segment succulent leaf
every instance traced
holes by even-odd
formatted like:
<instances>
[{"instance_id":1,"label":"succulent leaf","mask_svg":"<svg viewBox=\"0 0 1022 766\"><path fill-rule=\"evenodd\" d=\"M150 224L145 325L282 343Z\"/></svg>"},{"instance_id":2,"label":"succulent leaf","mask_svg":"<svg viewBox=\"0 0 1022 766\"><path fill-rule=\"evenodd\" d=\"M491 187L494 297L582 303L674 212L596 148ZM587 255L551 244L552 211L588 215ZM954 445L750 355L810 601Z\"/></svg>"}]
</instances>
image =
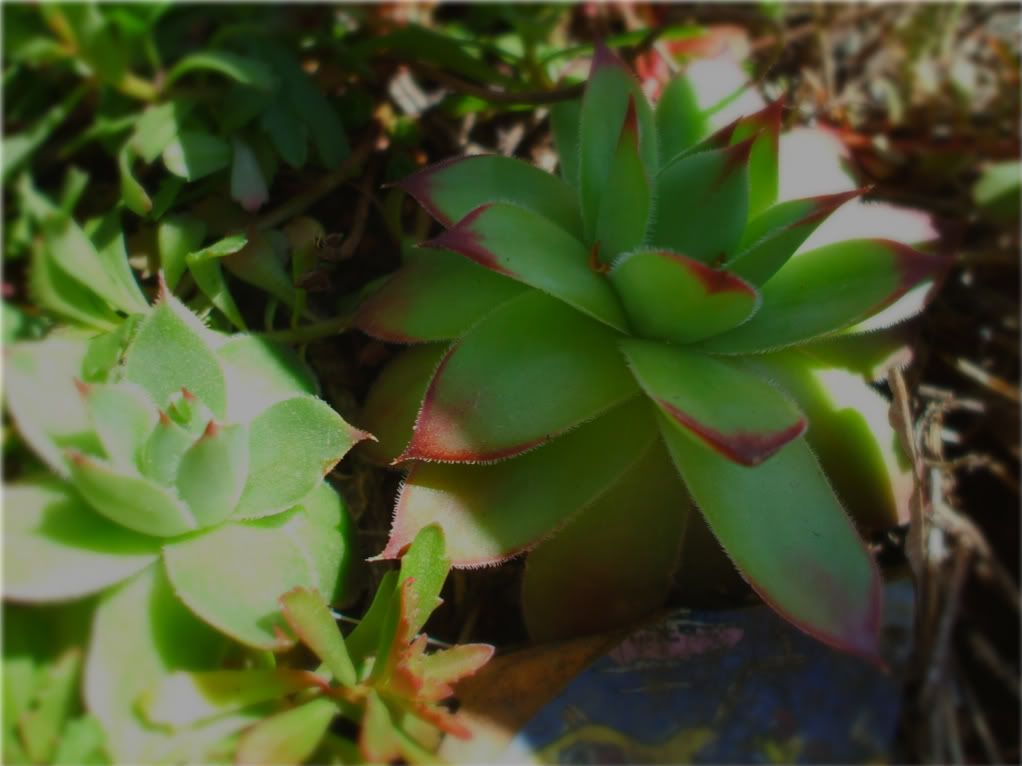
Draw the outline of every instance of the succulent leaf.
<instances>
[{"instance_id":1,"label":"succulent leaf","mask_svg":"<svg viewBox=\"0 0 1022 766\"><path fill-rule=\"evenodd\" d=\"M656 179L657 212L654 217L649 238L649 244L669 249L705 263L722 263L734 253L741 239L747 218L749 189L748 170L749 155L755 139L751 138L723 149L712 149L684 155L662 169Z\"/></svg>"},{"instance_id":2,"label":"succulent leaf","mask_svg":"<svg viewBox=\"0 0 1022 766\"><path fill-rule=\"evenodd\" d=\"M613 55L602 43L597 43L590 75L582 101L579 137L579 172L580 202L587 243L593 243L604 195L616 192L608 186L609 172L631 101L634 105L638 131L640 153L648 174L652 176L657 166L656 127L652 111L635 77L619 58Z\"/></svg>"},{"instance_id":3,"label":"succulent leaf","mask_svg":"<svg viewBox=\"0 0 1022 766\"><path fill-rule=\"evenodd\" d=\"M658 133L661 163L667 165L680 154L698 143L709 130L709 126L705 116L700 109L696 92L689 80L682 75L674 78L665 86L656 105L655 114Z\"/></svg>"},{"instance_id":4,"label":"succulent leaf","mask_svg":"<svg viewBox=\"0 0 1022 766\"><path fill-rule=\"evenodd\" d=\"M763 303L756 315L742 326L703 342L702 347L715 353L753 353L791 345L846 328L892 304L911 289L934 283L946 267L945 259L924 254L891 240L851 240L814 250L789 261L762 289Z\"/></svg>"},{"instance_id":5,"label":"succulent leaf","mask_svg":"<svg viewBox=\"0 0 1022 766\"><path fill-rule=\"evenodd\" d=\"M159 414L149 395L140 386L129 383L114 384L83 384L79 387L89 412L93 427L112 466L119 470L133 472L138 469L140 452L159 419Z\"/></svg>"},{"instance_id":6,"label":"succulent leaf","mask_svg":"<svg viewBox=\"0 0 1022 766\"><path fill-rule=\"evenodd\" d=\"M89 595L121 581L140 571L156 560L159 554L159 541L130 531L109 521L93 511L63 483L52 478L32 482L5 486L5 549L3 593L5 599L34 602L60 601Z\"/></svg>"},{"instance_id":7,"label":"succulent leaf","mask_svg":"<svg viewBox=\"0 0 1022 766\"><path fill-rule=\"evenodd\" d=\"M65 448L74 447L87 452L99 452L99 445L92 430L90 416L74 382L80 375L88 344L80 340L51 336L44 340L16 344L5 350L4 387L8 411L22 438L54 472L66 477L69 473L69 466L64 453ZM39 381L48 381L48 397L39 396Z\"/></svg>"},{"instance_id":8,"label":"succulent leaf","mask_svg":"<svg viewBox=\"0 0 1022 766\"><path fill-rule=\"evenodd\" d=\"M581 99L553 103L550 110L550 123L559 160L559 171L561 178L575 190L579 188L579 168L580 160L579 137L581 117Z\"/></svg>"},{"instance_id":9,"label":"succulent leaf","mask_svg":"<svg viewBox=\"0 0 1022 766\"><path fill-rule=\"evenodd\" d=\"M381 340L404 344L456 339L461 336L476 322L498 306L525 290L523 285L453 253L429 250L394 274L381 288L360 305L355 317L355 324L364 332Z\"/></svg>"},{"instance_id":10,"label":"succulent leaf","mask_svg":"<svg viewBox=\"0 0 1022 766\"><path fill-rule=\"evenodd\" d=\"M107 518L131 530L156 537L172 537L196 530L200 527L191 511L172 490L138 474L126 473L79 452L71 452L69 456L71 465L71 478L76 488L94 509Z\"/></svg>"},{"instance_id":11,"label":"succulent leaf","mask_svg":"<svg viewBox=\"0 0 1022 766\"><path fill-rule=\"evenodd\" d=\"M477 462L497 460L524 452L596 416L637 392L614 348L615 333L560 302L536 291L531 291L501 306L478 324L446 353L427 391L410 445L400 459L423 459L453 462ZM505 368L506 359L518 360L512 368ZM499 376L493 373L502 367L507 370Z\"/></svg>"},{"instance_id":12,"label":"succulent leaf","mask_svg":"<svg viewBox=\"0 0 1022 766\"><path fill-rule=\"evenodd\" d=\"M635 622L663 605L668 595L690 510L688 497L661 443L649 445L641 461L619 478L613 487L569 521L565 527L529 554L522 586L523 611L530 636L536 641L552 641L610 629Z\"/></svg>"},{"instance_id":13,"label":"succulent leaf","mask_svg":"<svg viewBox=\"0 0 1022 766\"><path fill-rule=\"evenodd\" d=\"M829 195L789 201L773 206L751 220L746 228L739 251L727 264L727 270L757 286L766 283L792 256L808 238L836 209L847 201L861 194L863 189Z\"/></svg>"},{"instance_id":14,"label":"succulent leaf","mask_svg":"<svg viewBox=\"0 0 1022 766\"><path fill-rule=\"evenodd\" d=\"M764 600L793 623L825 643L872 658L877 655L881 591L878 570L803 439L793 441L759 467L741 466L690 440L662 417L661 430L677 467L708 524L743 576Z\"/></svg>"},{"instance_id":15,"label":"succulent leaf","mask_svg":"<svg viewBox=\"0 0 1022 766\"><path fill-rule=\"evenodd\" d=\"M491 203L477 208L458 223L426 244L430 246L454 251L498 273L536 288L557 298L618 330L625 330L626 322L616 297L606 282L588 266L590 255L581 242L538 214L524 208L505 203Z\"/></svg>"},{"instance_id":16,"label":"succulent leaf","mask_svg":"<svg viewBox=\"0 0 1022 766\"><path fill-rule=\"evenodd\" d=\"M481 205L496 202L509 202L537 213L578 238L582 235L579 207L572 188L556 177L518 159L496 155L475 155L455 158L432 165L409 176L397 185L412 196L437 220L448 228Z\"/></svg>"},{"instance_id":17,"label":"succulent leaf","mask_svg":"<svg viewBox=\"0 0 1022 766\"><path fill-rule=\"evenodd\" d=\"M174 596L160 566L152 565L130 580L104 596L95 613L84 678L84 697L89 710L103 725L110 754L116 762L138 762L158 760L157 754L167 742L168 734L147 726L138 709L141 696L158 684L163 677L174 670L196 670L212 668L224 640L190 614ZM144 756L147 750L152 754L149 759Z\"/></svg>"},{"instance_id":18,"label":"succulent leaf","mask_svg":"<svg viewBox=\"0 0 1022 766\"><path fill-rule=\"evenodd\" d=\"M246 423L270 406L300 393L313 395L317 393L316 383L311 371L291 349L256 336L239 333L227 339L216 350L225 376L228 397L226 421L232 423Z\"/></svg>"},{"instance_id":19,"label":"succulent leaf","mask_svg":"<svg viewBox=\"0 0 1022 766\"><path fill-rule=\"evenodd\" d=\"M398 571L392 570L385 574L378 584L376 592L368 610L353 631L344 639L350 656L359 669L359 677L365 677L364 669L366 662L376 651L381 642L382 630L391 613L391 605L396 595L399 576Z\"/></svg>"},{"instance_id":20,"label":"succulent leaf","mask_svg":"<svg viewBox=\"0 0 1022 766\"><path fill-rule=\"evenodd\" d=\"M356 671L333 617L321 595L317 592L298 587L282 595L280 599L284 619L298 637L325 665L334 678L344 686L354 686L357 682Z\"/></svg>"},{"instance_id":21,"label":"succulent leaf","mask_svg":"<svg viewBox=\"0 0 1022 766\"><path fill-rule=\"evenodd\" d=\"M249 430L250 455L247 481L236 510L238 518L255 518L281 512L291 507L314 489L322 479L353 445L368 436L347 424L326 402L311 396L301 395L280 401L267 408L250 423Z\"/></svg>"},{"instance_id":22,"label":"succulent leaf","mask_svg":"<svg viewBox=\"0 0 1022 766\"><path fill-rule=\"evenodd\" d=\"M397 735L391 714L384 702L376 692L370 691L366 697L365 712L359 734L359 747L363 758L369 763L390 763L401 757L401 743Z\"/></svg>"},{"instance_id":23,"label":"succulent leaf","mask_svg":"<svg viewBox=\"0 0 1022 766\"><path fill-rule=\"evenodd\" d=\"M170 292L164 291L159 302L143 320L125 356L125 378L142 386L152 397L158 407L165 407L173 395L186 388L203 402L219 420L225 417L226 411L226 386L223 374L215 354L209 344L209 332Z\"/></svg>"},{"instance_id":24,"label":"succulent leaf","mask_svg":"<svg viewBox=\"0 0 1022 766\"><path fill-rule=\"evenodd\" d=\"M235 761L239 764L269 764L278 765L301 764L314 753L337 712L336 704L328 698L317 698L299 706L266 718L245 732L240 739Z\"/></svg>"},{"instance_id":25,"label":"succulent leaf","mask_svg":"<svg viewBox=\"0 0 1022 766\"><path fill-rule=\"evenodd\" d=\"M401 351L379 373L362 409L359 422L370 433L374 434L379 441L365 441L361 448L371 459L384 464L391 463L404 451L411 439L413 428L427 390L441 360L447 352L448 346L441 343L417 345Z\"/></svg>"},{"instance_id":26,"label":"succulent leaf","mask_svg":"<svg viewBox=\"0 0 1022 766\"><path fill-rule=\"evenodd\" d=\"M206 235L206 225L200 218L186 215L164 217L157 228L157 243L161 268L168 287L173 291L187 268L187 256L199 250Z\"/></svg>"},{"instance_id":27,"label":"succulent leaf","mask_svg":"<svg viewBox=\"0 0 1022 766\"><path fill-rule=\"evenodd\" d=\"M414 607L407 615L409 633L413 636L422 628L428 618L442 602L439 595L450 569L450 562L445 553L445 543L442 529L436 525L431 525L422 529L401 559L400 582L411 580Z\"/></svg>"},{"instance_id":28,"label":"succulent leaf","mask_svg":"<svg viewBox=\"0 0 1022 766\"><path fill-rule=\"evenodd\" d=\"M236 507L248 477L249 455L249 437L247 427L239 425L229 426L218 426L211 420L210 425L199 439L183 453L178 464L175 485L178 495L187 505L200 527L206 527L219 523L231 515Z\"/></svg>"},{"instance_id":29,"label":"succulent leaf","mask_svg":"<svg viewBox=\"0 0 1022 766\"><path fill-rule=\"evenodd\" d=\"M745 466L755 466L768 459L789 442L803 434L807 426L805 418L787 398L769 384L728 362L698 353L654 342L629 340L620 343L631 369L646 393L662 412L666 420L687 436L730 460Z\"/></svg>"},{"instance_id":30,"label":"succulent leaf","mask_svg":"<svg viewBox=\"0 0 1022 766\"><path fill-rule=\"evenodd\" d=\"M179 671L167 674L141 698L140 706L146 719L153 724L182 728L259 703L273 701L323 682L316 675L305 671L282 668L278 669L214 670L194 672Z\"/></svg>"},{"instance_id":31,"label":"succulent leaf","mask_svg":"<svg viewBox=\"0 0 1022 766\"><path fill-rule=\"evenodd\" d=\"M337 588L351 532L343 527L344 510L332 489L322 490L335 498L333 506L321 502L305 513L298 509L255 521L226 523L197 535L170 543L164 549L164 559L168 576L179 598L198 616L224 633L249 646L265 649L279 649L292 643L284 633L278 600L279 596L295 587L315 588L332 598Z\"/></svg>"},{"instance_id":32,"label":"succulent leaf","mask_svg":"<svg viewBox=\"0 0 1022 766\"><path fill-rule=\"evenodd\" d=\"M748 216L755 216L773 205L777 199L779 188L778 164L779 156L779 140L783 107L783 100L779 99L768 105L761 111L740 119L731 139L732 144L738 143L750 137L755 137L749 156L749 201Z\"/></svg>"},{"instance_id":33,"label":"succulent leaf","mask_svg":"<svg viewBox=\"0 0 1022 766\"><path fill-rule=\"evenodd\" d=\"M652 202L651 177L644 165L640 154L638 126L634 96L630 97L618 144L612 157L606 184L608 190L613 190L613 194L604 194L596 222L594 247L598 249L600 260L608 264L619 254L643 242L649 221Z\"/></svg>"},{"instance_id":34,"label":"succulent leaf","mask_svg":"<svg viewBox=\"0 0 1022 766\"><path fill-rule=\"evenodd\" d=\"M656 436L648 404L639 398L618 407L541 448L508 461L490 465L466 466L418 463L410 472L399 495L390 538L381 558L396 558L421 528L435 522L443 528L447 553L455 567L475 567L499 563L533 546L563 523L567 509L584 508L606 492L616 479L636 461Z\"/></svg>"},{"instance_id":35,"label":"succulent leaf","mask_svg":"<svg viewBox=\"0 0 1022 766\"><path fill-rule=\"evenodd\" d=\"M694 259L665 250L640 250L625 255L616 262L609 276L619 296L636 334L642 337L684 344L710 337L738 326L752 316L759 306L759 294L752 286L727 271L718 270Z\"/></svg>"}]
</instances>

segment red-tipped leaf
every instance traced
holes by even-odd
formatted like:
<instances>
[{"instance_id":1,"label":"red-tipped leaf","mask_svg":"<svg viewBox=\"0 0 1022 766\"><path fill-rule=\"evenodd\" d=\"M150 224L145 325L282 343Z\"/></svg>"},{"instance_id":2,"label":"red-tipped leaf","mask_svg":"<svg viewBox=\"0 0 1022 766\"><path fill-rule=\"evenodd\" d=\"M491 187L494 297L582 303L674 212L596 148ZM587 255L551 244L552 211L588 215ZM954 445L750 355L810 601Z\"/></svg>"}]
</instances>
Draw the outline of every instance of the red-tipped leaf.
<instances>
[{"instance_id":1,"label":"red-tipped leaf","mask_svg":"<svg viewBox=\"0 0 1022 766\"><path fill-rule=\"evenodd\" d=\"M632 370L645 392L658 406L667 420L689 438L736 463L752 467L767 460L785 445L805 432L807 424L799 410L780 392L754 375L728 362L668 345L646 341L624 341L622 348Z\"/></svg>"},{"instance_id":2,"label":"red-tipped leaf","mask_svg":"<svg viewBox=\"0 0 1022 766\"><path fill-rule=\"evenodd\" d=\"M624 316L613 292L601 277L589 267L589 253L581 242L533 211L509 203L492 203L476 209L455 225L426 244L430 246L454 251L498 273L543 291L619 330L626 329Z\"/></svg>"},{"instance_id":3,"label":"red-tipped leaf","mask_svg":"<svg viewBox=\"0 0 1022 766\"><path fill-rule=\"evenodd\" d=\"M704 339L736 327L753 315L759 304L759 295L751 285L726 271L714 268L694 259L666 250L640 250L620 258L609 275L637 336L684 344Z\"/></svg>"},{"instance_id":4,"label":"red-tipped leaf","mask_svg":"<svg viewBox=\"0 0 1022 766\"><path fill-rule=\"evenodd\" d=\"M409 446L399 459L420 459L450 462L485 462L510 457L540 445L622 402L637 391L615 349L616 333L542 293L533 291L512 300L488 316L448 351L439 366L425 396Z\"/></svg>"}]
</instances>

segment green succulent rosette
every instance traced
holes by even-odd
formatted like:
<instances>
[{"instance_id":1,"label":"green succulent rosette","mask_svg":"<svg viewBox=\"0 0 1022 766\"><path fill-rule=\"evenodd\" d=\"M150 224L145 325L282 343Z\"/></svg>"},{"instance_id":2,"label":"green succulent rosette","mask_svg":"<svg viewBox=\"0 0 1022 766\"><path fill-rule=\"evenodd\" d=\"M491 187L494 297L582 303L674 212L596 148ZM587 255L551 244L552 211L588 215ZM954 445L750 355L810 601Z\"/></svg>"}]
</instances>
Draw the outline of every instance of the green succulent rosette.
<instances>
[{"instance_id":1,"label":"green succulent rosette","mask_svg":"<svg viewBox=\"0 0 1022 766\"><path fill-rule=\"evenodd\" d=\"M208 754L201 748L251 719L224 721L206 731L173 737L139 716L137 701L162 675L172 670L215 668L234 641L253 652L284 649L294 642L284 632L277 597L296 586L315 589L329 600L339 595L350 560L350 523L342 499L323 477L364 434L353 428L317 396L312 375L291 351L249 334L226 335L212 331L164 288L148 312L131 316L111 332L91 338L70 332L7 347L5 390L8 411L21 436L53 473L6 486L4 600L28 604L61 603L98 595L84 667L84 697L89 712L103 725L110 754L117 760L202 759Z\"/></svg>"},{"instance_id":2,"label":"green succulent rosette","mask_svg":"<svg viewBox=\"0 0 1022 766\"><path fill-rule=\"evenodd\" d=\"M581 101L556 106L551 120L561 164L559 178L512 157L472 156L443 161L411 176L401 184L445 228L360 306L357 323L382 341L411 344L381 375L364 407L363 424L381 439L371 452L408 468L383 557L397 557L424 525L441 524L454 567L488 567L530 550L521 593L526 622L534 637L548 639L607 628L638 617L661 605L675 581L710 580L705 562L724 551L742 576L780 614L826 643L864 655L876 654L881 600L879 573L848 512L861 527L880 528L896 519L900 475L883 399L869 387L867 374L891 348L889 335L857 335L873 321L888 325L917 309L944 269L943 260L889 239L865 238L801 248L823 221L862 191L778 200L778 160L782 115L779 102L713 132L686 79L672 80L653 109L627 67L600 47Z\"/></svg>"}]
</instances>

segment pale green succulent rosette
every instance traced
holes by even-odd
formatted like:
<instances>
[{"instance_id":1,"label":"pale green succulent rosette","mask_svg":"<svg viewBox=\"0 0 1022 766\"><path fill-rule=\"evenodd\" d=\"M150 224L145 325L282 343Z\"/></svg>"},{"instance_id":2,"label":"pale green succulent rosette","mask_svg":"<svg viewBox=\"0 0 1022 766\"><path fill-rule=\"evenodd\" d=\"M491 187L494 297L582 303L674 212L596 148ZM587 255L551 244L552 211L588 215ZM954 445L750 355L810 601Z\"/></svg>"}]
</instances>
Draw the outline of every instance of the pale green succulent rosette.
<instances>
[{"instance_id":1,"label":"pale green succulent rosette","mask_svg":"<svg viewBox=\"0 0 1022 766\"><path fill-rule=\"evenodd\" d=\"M605 49L598 49L582 101L555 106L552 123L561 163L560 178L511 157L473 156L444 161L412 175L401 185L446 228L362 304L356 320L364 332L389 342L414 344L385 370L367 400L362 423L381 438L370 454L409 467L383 557L397 557L424 525L440 523L455 567L490 566L530 550L522 589L525 620L535 638L548 639L612 627L656 609L687 565L678 555L695 510L741 574L772 608L822 641L870 657L877 651L881 594L879 572L855 527L882 527L896 520L903 469L898 468L882 399L869 386L866 351L843 346L871 317L890 324L912 313L903 300L928 293L944 270L944 261L888 239L864 238L802 248L821 224L862 190L783 200L778 197L782 108L778 102L712 133L684 77L669 83L654 110L625 66Z\"/></svg>"},{"instance_id":2,"label":"pale green succulent rosette","mask_svg":"<svg viewBox=\"0 0 1022 766\"><path fill-rule=\"evenodd\" d=\"M6 352L6 398L8 410L22 437L56 475L6 486L4 600L29 604L59 603L99 594L84 670L85 699L90 712L103 725L110 754L118 761L205 757L205 748L251 719L222 720L210 729L172 736L139 716L138 698L169 670L215 668L231 639L256 652L289 647L277 598L295 587L313 588L330 600L339 595L350 560L351 526L342 500L323 477L364 434L349 425L316 395L313 377L292 352L251 335L214 333L165 289L149 312L131 317L110 333L89 339L69 334L11 346Z\"/></svg>"}]
</instances>

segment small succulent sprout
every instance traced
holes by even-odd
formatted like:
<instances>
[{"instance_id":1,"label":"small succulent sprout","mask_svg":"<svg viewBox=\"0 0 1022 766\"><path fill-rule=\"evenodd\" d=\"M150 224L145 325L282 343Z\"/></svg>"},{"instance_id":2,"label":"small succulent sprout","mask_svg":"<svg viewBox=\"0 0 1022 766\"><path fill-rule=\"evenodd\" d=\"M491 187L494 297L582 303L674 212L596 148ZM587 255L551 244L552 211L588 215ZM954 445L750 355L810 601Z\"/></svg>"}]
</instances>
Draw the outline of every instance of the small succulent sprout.
<instances>
[{"instance_id":1,"label":"small succulent sprout","mask_svg":"<svg viewBox=\"0 0 1022 766\"><path fill-rule=\"evenodd\" d=\"M490 645L470 644L429 652L427 635L418 633L440 601L438 596L449 569L441 529L433 525L422 530L405 554L399 572L390 572L381 582L368 613L348 637L341 635L325 597L316 588L298 587L280 597L281 612L291 635L322 663L315 673L288 668L176 672L166 676L143 696L143 712L150 722L182 732L194 730L210 720L241 720L262 711L266 704L291 699L285 708L245 728L237 742L237 763L298 764L318 755L315 762L326 762L337 756L373 763L387 763L402 758L412 763L430 761L441 732L467 738L469 731L441 704L454 694L453 684L481 668L494 653ZM336 717L346 717L360 728L357 745L326 733Z\"/></svg>"},{"instance_id":2,"label":"small succulent sprout","mask_svg":"<svg viewBox=\"0 0 1022 766\"><path fill-rule=\"evenodd\" d=\"M896 520L905 474L892 454L894 436L853 348L858 332L906 318L922 307L946 267L944 260L886 238L863 238L803 247L840 207L854 203L866 190L847 187L812 197L787 197L781 101L713 131L682 76L666 86L655 109L623 63L599 45L583 98L554 109L553 132L561 162L560 178L511 157L470 156L450 159L419 171L401 184L444 228L358 308L357 325L383 341L412 344L384 370L366 402L362 423L383 438L370 454L408 469L382 558L398 557L425 525L441 525L454 567L493 566L530 550L522 587L526 623L536 638L550 639L612 627L662 605L674 580L721 556L719 549L684 545L690 531L705 523L740 574L777 612L824 642L868 657L877 654L880 574L855 527L880 528Z\"/></svg>"},{"instance_id":3,"label":"small succulent sprout","mask_svg":"<svg viewBox=\"0 0 1022 766\"><path fill-rule=\"evenodd\" d=\"M276 598L294 587L313 588L331 599L339 594L351 562L351 527L343 501L323 478L364 433L352 427L317 396L312 374L292 352L255 336L216 334L164 289L154 307L132 323L131 330L89 340L55 335L38 342L16 344L8 350L7 409L24 439L57 476L8 487L5 529L9 538L3 593L6 600L33 603L57 602L100 593L86 665L86 693L86 701L104 729L111 754L120 761L173 758L173 743L139 716L136 706L143 689L176 667L214 667L226 637L263 652L291 645ZM193 640L209 655L167 654L166 645ZM201 752L180 757L203 760Z\"/></svg>"}]
</instances>

